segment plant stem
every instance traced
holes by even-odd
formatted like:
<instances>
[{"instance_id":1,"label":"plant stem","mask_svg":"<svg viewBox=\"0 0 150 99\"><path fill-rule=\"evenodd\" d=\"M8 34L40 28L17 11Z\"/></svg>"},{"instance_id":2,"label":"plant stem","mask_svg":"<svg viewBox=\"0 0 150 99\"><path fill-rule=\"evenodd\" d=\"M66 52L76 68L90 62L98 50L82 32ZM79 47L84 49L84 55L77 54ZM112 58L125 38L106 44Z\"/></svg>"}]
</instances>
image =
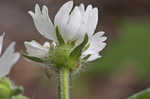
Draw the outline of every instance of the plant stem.
<instances>
[{"instance_id":1,"label":"plant stem","mask_svg":"<svg viewBox=\"0 0 150 99\"><path fill-rule=\"evenodd\" d=\"M59 99L69 99L69 83L70 77L70 73L69 69L65 68L61 68L59 72L59 87L58 92L59 90L58 94L59 92Z\"/></svg>"}]
</instances>

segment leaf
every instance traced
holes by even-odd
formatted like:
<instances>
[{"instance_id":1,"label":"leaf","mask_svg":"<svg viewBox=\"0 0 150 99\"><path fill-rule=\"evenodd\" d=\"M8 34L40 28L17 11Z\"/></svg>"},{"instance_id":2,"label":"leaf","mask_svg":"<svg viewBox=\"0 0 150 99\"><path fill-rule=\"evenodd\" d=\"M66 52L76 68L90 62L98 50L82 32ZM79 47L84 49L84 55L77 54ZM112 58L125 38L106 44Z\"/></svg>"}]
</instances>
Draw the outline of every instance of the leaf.
<instances>
[{"instance_id":1,"label":"leaf","mask_svg":"<svg viewBox=\"0 0 150 99\"><path fill-rule=\"evenodd\" d=\"M88 43L88 36L89 35L85 34L83 42L79 45L71 52L70 57L72 57L76 59L81 56L82 51L87 43Z\"/></svg>"},{"instance_id":2,"label":"leaf","mask_svg":"<svg viewBox=\"0 0 150 99\"><path fill-rule=\"evenodd\" d=\"M60 34L58 26L56 26L56 34L59 44L61 45L65 44L65 42L61 34Z\"/></svg>"},{"instance_id":3,"label":"leaf","mask_svg":"<svg viewBox=\"0 0 150 99\"><path fill-rule=\"evenodd\" d=\"M147 89L136 94L128 98L129 99L150 99L150 88Z\"/></svg>"}]
</instances>

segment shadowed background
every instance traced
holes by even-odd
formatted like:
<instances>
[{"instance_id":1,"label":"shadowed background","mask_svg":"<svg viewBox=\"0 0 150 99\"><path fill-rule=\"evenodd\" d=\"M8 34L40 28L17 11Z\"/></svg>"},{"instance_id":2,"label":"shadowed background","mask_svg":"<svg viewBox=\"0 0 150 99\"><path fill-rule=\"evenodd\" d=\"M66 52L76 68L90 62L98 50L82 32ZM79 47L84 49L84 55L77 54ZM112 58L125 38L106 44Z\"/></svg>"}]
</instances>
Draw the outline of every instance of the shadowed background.
<instances>
[{"instance_id":1,"label":"shadowed background","mask_svg":"<svg viewBox=\"0 0 150 99\"><path fill-rule=\"evenodd\" d=\"M71 89L71 99L124 99L134 93L146 88L150 86L150 48L149 40L150 34L150 0L74 0L75 4L83 3L86 5L91 4L99 8L99 22L98 27L96 31L104 30L108 39L107 41L108 45L102 53L101 51L102 58L94 62L83 68L82 72L72 81ZM24 41L29 40L36 40L42 44L46 39L39 34L35 28L31 16L26 12L29 10L33 10L36 3L40 3L41 7L44 4L48 6L49 10L49 17L53 20L55 15L58 10L67 0L0 0L0 32L6 32L4 44L4 49L12 41L16 41L16 45L17 51L25 50L24 45ZM45 67L35 63L27 61L22 57L19 61L14 67L9 76L17 85L23 85L25 89L25 95L30 97L30 99L57 99L57 79L53 72L49 75L51 75L50 80L45 74Z\"/></svg>"}]
</instances>

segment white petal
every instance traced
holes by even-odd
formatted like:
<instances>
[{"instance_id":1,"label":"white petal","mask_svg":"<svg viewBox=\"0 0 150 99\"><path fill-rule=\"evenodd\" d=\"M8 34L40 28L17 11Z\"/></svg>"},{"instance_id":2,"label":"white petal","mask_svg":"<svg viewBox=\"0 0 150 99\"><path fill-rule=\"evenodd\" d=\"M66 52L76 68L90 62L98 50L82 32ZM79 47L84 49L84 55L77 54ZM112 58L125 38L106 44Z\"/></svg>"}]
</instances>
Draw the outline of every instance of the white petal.
<instances>
[{"instance_id":1,"label":"white petal","mask_svg":"<svg viewBox=\"0 0 150 99\"><path fill-rule=\"evenodd\" d=\"M76 35L81 23L80 20L81 22L81 15L80 11L78 7L75 7L72 12L71 11L72 9L73 5L73 1L68 1L70 2L65 3L60 9L56 15L55 18L54 22L57 27L58 25L61 35L62 33L62 36L66 42L67 41L72 40L74 37ZM70 15L70 11L71 13Z\"/></svg>"},{"instance_id":2,"label":"white petal","mask_svg":"<svg viewBox=\"0 0 150 99\"><path fill-rule=\"evenodd\" d=\"M3 33L0 37L0 55L2 51L3 42L3 39L5 35L5 33Z\"/></svg>"},{"instance_id":3,"label":"white petal","mask_svg":"<svg viewBox=\"0 0 150 99\"><path fill-rule=\"evenodd\" d=\"M97 8L93 8L92 10L91 6L88 6L86 12L86 16L88 16L87 25L86 26L87 32L90 38L91 35L92 36L95 31L98 21L98 9Z\"/></svg>"},{"instance_id":4,"label":"white petal","mask_svg":"<svg viewBox=\"0 0 150 99\"><path fill-rule=\"evenodd\" d=\"M49 17L48 12L48 8L45 6L43 6L42 11L42 13L38 4L36 4L35 9L35 13L34 13L31 11L28 12L32 17L35 25L37 29L40 33L42 35L48 39L52 40L56 42L57 42L57 40L54 26Z\"/></svg>"},{"instance_id":5,"label":"white petal","mask_svg":"<svg viewBox=\"0 0 150 99\"><path fill-rule=\"evenodd\" d=\"M97 33L90 38L88 44L90 44L89 48L84 52L83 51L82 55L85 56L90 54L91 55L99 53L99 52L105 48L106 44L104 41L108 38L104 36L103 37L104 32L99 32Z\"/></svg>"},{"instance_id":6,"label":"white petal","mask_svg":"<svg viewBox=\"0 0 150 99\"><path fill-rule=\"evenodd\" d=\"M62 34L63 38L67 41L72 40L74 40L74 36L76 35L79 28L80 28L81 20L81 15L78 7L75 7L70 16L69 15L69 19L66 26L63 28L62 27L63 30L62 29ZM64 29L66 31L63 31Z\"/></svg>"},{"instance_id":7,"label":"white petal","mask_svg":"<svg viewBox=\"0 0 150 99\"><path fill-rule=\"evenodd\" d=\"M24 42L26 49L26 50L28 54L28 55L40 58L45 57L48 55L49 49L48 47L45 47L41 45L35 41L28 42L26 41Z\"/></svg>"},{"instance_id":8,"label":"white petal","mask_svg":"<svg viewBox=\"0 0 150 99\"><path fill-rule=\"evenodd\" d=\"M0 76L6 76L10 71L12 67L18 60L20 58L20 54L16 52L14 52L15 50L14 46L15 48L15 42L12 42L6 50L0 59Z\"/></svg>"},{"instance_id":9,"label":"white petal","mask_svg":"<svg viewBox=\"0 0 150 99\"><path fill-rule=\"evenodd\" d=\"M54 24L60 27L61 27L65 26L69 18L70 11L72 10L73 5L73 1L69 1L63 5L59 10L56 15L54 20Z\"/></svg>"},{"instance_id":10,"label":"white petal","mask_svg":"<svg viewBox=\"0 0 150 99\"><path fill-rule=\"evenodd\" d=\"M90 62L95 60L101 57L98 53L97 54L91 55L87 60L87 62Z\"/></svg>"},{"instance_id":11,"label":"white petal","mask_svg":"<svg viewBox=\"0 0 150 99\"><path fill-rule=\"evenodd\" d=\"M35 6L35 12L37 15L41 15L42 14L41 11L40 7L37 3Z\"/></svg>"},{"instance_id":12,"label":"white petal","mask_svg":"<svg viewBox=\"0 0 150 99\"><path fill-rule=\"evenodd\" d=\"M81 13L84 13L85 12L85 8L84 4L80 4L79 9Z\"/></svg>"},{"instance_id":13,"label":"white petal","mask_svg":"<svg viewBox=\"0 0 150 99\"><path fill-rule=\"evenodd\" d=\"M84 5L81 4L79 8L80 8L80 12L82 16L80 28L77 35L76 34L77 41L77 45L81 43L83 40L85 33L87 33L89 37L90 39L91 37L95 31L98 21L98 9L96 8L92 8L92 5L88 5L88 7L87 7L85 12L84 10Z\"/></svg>"}]
</instances>

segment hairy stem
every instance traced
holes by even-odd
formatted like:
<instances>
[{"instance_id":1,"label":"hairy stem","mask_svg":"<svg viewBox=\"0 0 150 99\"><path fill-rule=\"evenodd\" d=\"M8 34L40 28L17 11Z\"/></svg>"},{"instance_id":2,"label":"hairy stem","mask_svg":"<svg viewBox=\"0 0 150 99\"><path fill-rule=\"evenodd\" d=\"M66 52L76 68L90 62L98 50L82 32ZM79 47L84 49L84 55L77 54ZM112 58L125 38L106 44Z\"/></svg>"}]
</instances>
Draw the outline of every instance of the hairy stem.
<instances>
[{"instance_id":1,"label":"hairy stem","mask_svg":"<svg viewBox=\"0 0 150 99\"><path fill-rule=\"evenodd\" d=\"M58 88L59 94L59 99L69 99L69 85L70 75L70 71L66 68L61 68L59 72L59 90Z\"/></svg>"}]
</instances>

